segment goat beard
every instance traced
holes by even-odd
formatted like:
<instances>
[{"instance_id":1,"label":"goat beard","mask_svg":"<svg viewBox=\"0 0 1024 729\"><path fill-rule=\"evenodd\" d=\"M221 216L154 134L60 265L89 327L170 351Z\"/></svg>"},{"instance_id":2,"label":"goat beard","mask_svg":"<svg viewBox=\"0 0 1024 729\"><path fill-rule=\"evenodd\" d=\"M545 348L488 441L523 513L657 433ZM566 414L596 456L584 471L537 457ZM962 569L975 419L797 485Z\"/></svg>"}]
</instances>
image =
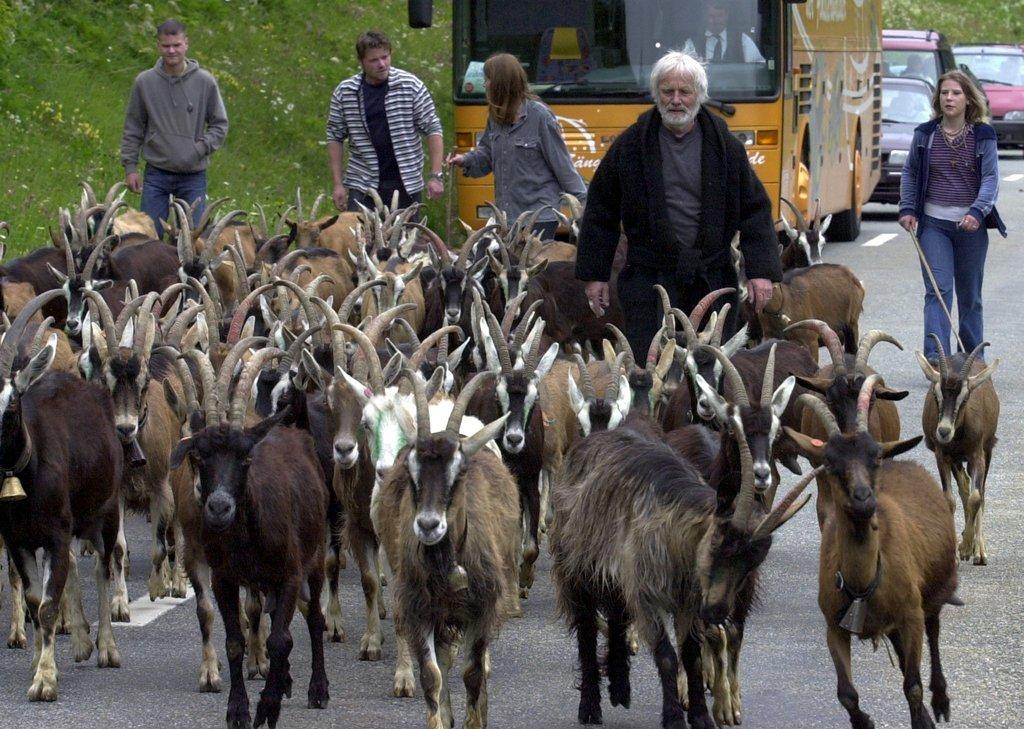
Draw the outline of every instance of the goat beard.
<instances>
[{"instance_id":1,"label":"goat beard","mask_svg":"<svg viewBox=\"0 0 1024 729\"><path fill-rule=\"evenodd\" d=\"M665 105L659 102L657 105L658 110L662 118L662 123L672 131L681 131L691 125L695 120L700 108L699 104L689 107L684 106L682 111L677 111L671 110Z\"/></svg>"}]
</instances>

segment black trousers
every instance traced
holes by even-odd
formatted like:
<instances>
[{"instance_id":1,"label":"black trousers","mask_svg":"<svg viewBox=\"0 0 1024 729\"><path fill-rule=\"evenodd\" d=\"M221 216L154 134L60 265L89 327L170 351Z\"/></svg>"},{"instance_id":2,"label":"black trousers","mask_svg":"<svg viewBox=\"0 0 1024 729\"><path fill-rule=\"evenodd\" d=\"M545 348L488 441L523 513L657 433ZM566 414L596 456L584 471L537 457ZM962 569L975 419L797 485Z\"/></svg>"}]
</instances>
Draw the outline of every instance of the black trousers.
<instances>
[{"instance_id":1,"label":"black trousers","mask_svg":"<svg viewBox=\"0 0 1024 729\"><path fill-rule=\"evenodd\" d=\"M724 271L710 277L714 281L708 282L708 277L699 275L688 285L681 284L674 271L666 271L627 265L618 276L617 289L624 316L624 331L639 366L644 366L652 340L663 325L661 300L654 286L658 283L666 289L672 306L680 309L689 315L694 306L710 291L725 286L735 286L735 280L729 281L729 272ZM737 295L721 296L711 309L718 310L728 301L732 304L723 334L723 342L736 332ZM694 321L695 328L700 325Z\"/></svg>"}]
</instances>

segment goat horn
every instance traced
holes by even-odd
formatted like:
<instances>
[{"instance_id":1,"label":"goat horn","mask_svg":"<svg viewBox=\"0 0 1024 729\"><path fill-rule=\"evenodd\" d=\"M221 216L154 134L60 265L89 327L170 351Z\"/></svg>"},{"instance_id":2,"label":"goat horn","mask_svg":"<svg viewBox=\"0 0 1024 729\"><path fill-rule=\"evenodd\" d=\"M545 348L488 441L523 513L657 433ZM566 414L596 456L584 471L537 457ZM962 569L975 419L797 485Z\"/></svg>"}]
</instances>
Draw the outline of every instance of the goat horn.
<instances>
[{"instance_id":1,"label":"goat horn","mask_svg":"<svg viewBox=\"0 0 1024 729\"><path fill-rule=\"evenodd\" d=\"M799 328L806 328L816 331L824 342L832 360L834 377L844 377L846 373L845 350L836 333L827 323L819 319L805 319L791 324L784 328L783 333L788 333Z\"/></svg>"},{"instance_id":2,"label":"goat horn","mask_svg":"<svg viewBox=\"0 0 1024 729\"><path fill-rule=\"evenodd\" d=\"M244 426L244 420L250 399L253 382L266 362L275 357L285 358L286 354L283 350L275 347L267 347L256 352L249 360L244 367L236 385L231 403L229 425L234 430L242 430Z\"/></svg>"},{"instance_id":3,"label":"goat horn","mask_svg":"<svg viewBox=\"0 0 1024 729\"><path fill-rule=\"evenodd\" d=\"M199 315L205 311L205 305L190 306L180 313L174 321L170 329L165 338L166 344L180 350L183 338L188 327Z\"/></svg>"},{"instance_id":4,"label":"goat horn","mask_svg":"<svg viewBox=\"0 0 1024 729\"><path fill-rule=\"evenodd\" d=\"M803 477L796 485L790 489L769 514L762 519L751 535L752 540L764 539L785 523L805 506L812 494L807 494L801 500L797 500L808 485L813 480L824 470L824 466L819 466Z\"/></svg>"},{"instance_id":5,"label":"goat horn","mask_svg":"<svg viewBox=\"0 0 1024 729\"><path fill-rule=\"evenodd\" d=\"M304 288L307 295L311 297L316 294L317 290L321 284L326 283L333 285L337 283L333 276L326 273L322 273L309 281Z\"/></svg>"},{"instance_id":6,"label":"goat horn","mask_svg":"<svg viewBox=\"0 0 1024 729\"><path fill-rule=\"evenodd\" d=\"M193 360L198 370L203 387L203 395L202 406L205 414L206 426L210 428L216 428L221 422L220 403L218 397L218 390L212 364L207 354L196 349L188 349L181 355Z\"/></svg>"},{"instance_id":7,"label":"goat horn","mask_svg":"<svg viewBox=\"0 0 1024 729\"><path fill-rule=\"evenodd\" d=\"M106 302L98 292L87 288L83 293L92 303L98 314L104 334L107 345L108 352L112 354L116 351L118 340L116 334L116 329L112 314Z\"/></svg>"},{"instance_id":8,"label":"goat horn","mask_svg":"<svg viewBox=\"0 0 1024 729\"><path fill-rule=\"evenodd\" d=\"M740 531L746 531L753 508L754 500L754 487L753 458L748 444L745 437L741 434L735 440L738 447L741 466L741 485L740 490L734 500L734 509L731 521L734 528Z\"/></svg>"},{"instance_id":9,"label":"goat horn","mask_svg":"<svg viewBox=\"0 0 1024 729\"><path fill-rule=\"evenodd\" d=\"M507 303L501 322L501 330L503 335L508 341L512 336L513 323L518 313L520 306L527 296L527 292L523 291Z\"/></svg>"},{"instance_id":10,"label":"goat horn","mask_svg":"<svg viewBox=\"0 0 1024 729\"><path fill-rule=\"evenodd\" d=\"M5 378L10 376L13 363L18 350L18 344L26 326L31 318L48 303L59 297L63 297L65 292L61 289L53 289L37 296L28 302L9 327L0 347L0 377Z\"/></svg>"},{"instance_id":11,"label":"goat horn","mask_svg":"<svg viewBox=\"0 0 1024 729\"><path fill-rule=\"evenodd\" d=\"M276 281L258 287L245 296L236 308L230 324L226 342L230 347L237 341L243 327L250 308L254 301L264 293L278 286L280 282Z\"/></svg>"},{"instance_id":12,"label":"goat horn","mask_svg":"<svg viewBox=\"0 0 1024 729\"><path fill-rule=\"evenodd\" d=\"M820 208L820 198L816 198L815 203L815 210L813 218L813 224L815 230L820 230L821 225Z\"/></svg>"},{"instance_id":13,"label":"goat horn","mask_svg":"<svg viewBox=\"0 0 1024 729\"><path fill-rule=\"evenodd\" d=\"M869 412L873 390L877 383L882 379L880 374L872 374L866 378L859 392L857 403L857 427L860 432L868 432L869 422Z\"/></svg>"},{"instance_id":14,"label":"goat horn","mask_svg":"<svg viewBox=\"0 0 1024 729\"><path fill-rule=\"evenodd\" d=\"M573 358L579 371L582 394L587 401L591 401L596 400L596 394L593 382L588 371L586 364L583 359L578 353L574 353ZM618 378L613 372L613 376L616 380Z\"/></svg>"},{"instance_id":15,"label":"goat horn","mask_svg":"<svg viewBox=\"0 0 1024 729\"><path fill-rule=\"evenodd\" d=\"M533 325L533 319L537 311L543 304L543 300L538 299L531 303L522 316L512 332L512 341L510 345L510 352L515 351L522 347Z\"/></svg>"},{"instance_id":16,"label":"goat horn","mask_svg":"<svg viewBox=\"0 0 1024 729\"><path fill-rule=\"evenodd\" d=\"M221 364L216 383L218 401L223 409L231 404L231 382L237 365L246 350L252 348L258 348L267 343L267 337L257 336L251 336L240 340L231 348Z\"/></svg>"},{"instance_id":17,"label":"goat horn","mask_svg":"<svg viewBox=\"0 0 1024 729\"><path fill-rule=\"evenodd\" d=\"M213 258L215 246L223 230L237 218L244 218L247 214L244 210L237 209L228 213L217 220L209 234L206 236L203 250L199 257L202 264L209 265Z\"/></svg>"},{"instance_id":18,"label":"goat horn","mask_svg":"<svg viewBox=\"0 0 1024 729\"><path fill-rule=\"evenodd\" d=\"M401 329L403 334L408 338L411 345L416 348L420 347L421 342L415 330L407 320L401 317L399 317L393 321L392 328L397 326Z\"/></svg>"},{"instance_id":19,"label":"goat horn","mask_svg":"<svg viewBox=\"0 0 1024 729\"><path fill-rule=\"evenodd\" d=\"M662 339L666 332L666 327L663 325L656 333L652 339L649 347L645 364L645 368L652 371L657 363L661 351Z\"/></svg>"},{"instance_id":20,"label":"goat horn","mask_svg":"<svg viewBox=\"0 0 1024 729\"><path fill-rule=\"evenodd\" d=\"M159 297L155 292L151 292L143 297L136 297L129 301L121 310L115 320L114 331L115 338L119 341L129 320L140 310L144 303L148 303L148 310L151 311L153 304L155 304Z\"/></svg>"},{"instance_id":21,"label":"goat horn","mask_svg":"<svg viewBox=\"0 0 1024 729\"><path fill-rule=\"evenodd\" d=\"M366 337L376 346L381 340L383 332L388 329L391 323L397 318L407 312L413 311L417 308L415 303L406 303L391 308L375 316L365 330Z\"/></svg>"},{"instance_id":22,"label":"goat horn","mask_svg":"<svg viewBox=\"0 0 1024 729\"><path fill-rule=\"evenodd\" d=\"M733 398L735 402L743 406L749 407L750 403L746 388L742 378L735 366L721 349L702 344L697 346L709 350L720 362L727 380L733 391Z\"/></svg>"},{"instance_id":23,"label":"goat horn","mask_svg":"<svg viewBox=\"0 0 1024 729\"><path fill-rule=\"evenodd\" d=\"M686 337L687 343L687 347L695 346L699 341L699 337L690 320L684 312L677 308L670 309L673 319L677 320L683 327Z\"/></svg>"},{"instance_id":24,"label":"goat horn","mask_svg":"<svg viewBox=\"0 0 1024 729\"><path fill-rule=\"evenodd\" d=\"M232 198L225 196L214 200L207 204L201 217L196 227L195 233L198 237L207 229L214 217L215 212L223 205Z\"/></svg>"},{"instance_id":25,"label":"goat horn","mask_svg":"<svg viewBox=\"0 0 1024 729\"><path fill-rule=\"evenodd\" d=\"M765 368L760 401L761 406L766 408L770 405L774 391L774 386L775 360L777 343L773 343L771 347Z\"/></svg>"},{"instance_id":26,"label":"goat horn","mask_svg":"<svg viewBox=\"0 0 1024 729\"><path fill-rule=\"evenodd\" d=\"M120 209L128 207L127 203L123 200L116 200L106 206L106 210L98 226L94 232L92 240L95 242L101 240L107 236L107 232L111 225L115 215Z\"/></svg>"},{"instance_id":27,"label":"goat horn","mask_svg":"<svg viewBox=\"0 0 1024 729\"><path fill-rule=\"evenodd\" d=\"M338 310L338 317L341 322L347 323L355 305L369 289L384 286L387 282L382 279L373 279L358 286L346 296Z\"/></svg>"},{"instance_id":28,"label":"goat horn","mask_svg":"<svg viewBox=\"0 0 1024 729\"><path fill-rule=\"evenodd\" d=\"M127 186L124 181L117 181L107 192L104 201L105 204L110 204L116 201L119 197L126 190Z\"/></svg>"},{"instance_id":29,"label":"goat horn","mask_svg":"<svg viewBox=\"0 0 1024 729\"><path fill-rule=\"evenodd\" d=\"M797 402L806 408L809 408L817 417L819 421L826 430L829 438L842 434L835 417L823 400L809 393L803 393L798 398Z\"/></svg>"},{"instance_id":30,"label":"goat horn","mask_svg":"<svg viewBox=\"0 0 1024 729\"><path fill-rule=\"evenodd\" d=\"M625 353L620 352L617 356L611 367L611 380L605 394L605 400L610 403L614 403L618 399L620 392L620 373L625 357Z\"/></svg>"},{"instance_id":31,"label":"goat horn","mask_svg":"<svg viewBox=\"0 0 1024 729\"><path fill-rule=\"evenodd\" d=\"M659 296L662 305L664 326L668 329L667 335L674 339L676 334L675 319L672 315L672 308L669 296L666 290L660 284L656 284L654 287Z\"/></svg>"},{"instance_id":32,"label":"goat horn","mask_svg":"<svg viewBox=\"0 0 1024 729\"><path fill-rule=\"evenodd\" d=\"M404 368L399 372L399 377L407 379L411 385L414 397L417 429L417 441L422 441L431 436L431 427L428 400L423 382L412 369Z\"/></svg>"},{"instance_id":33,"label":"goat horn","mask_svg":"<svg viewBox=\"0 0 1024 729\"><path fill-rule=\"evenodd\" d=\"M508 345L503 336L499 325L495 317L488 307L483 306L477 287L472 288L473 302L477 310L477 317L482 316L485 320L488 330L497 353L502 374L506 375L512 372L512 365Z\"/></svg>"},{"instance_id":34,"label":"goat horn","mask_svg":"<svg viewBox=\"0 0 1024 729\"><path fill-rule=\"evenodd\" d=\"M155 352L168 358L176 367L185 397L187 409L189 413L200 411L201 407L199 402L197 389L191 371L184 360L180 358L180 354L175 348L167 346L161 346Z\"/></svg>"},{"instance_id":35,"label":"goat horn","mask_svg":"<svg viewBox=\"0 0 1024 729\"><path fill-rule=\"evenodd\" d=\"M976 346L972 352L967 356L960 372L960 379L965 382L970 373L974 363L981 354L986 346L990 346L990 342L982 342Z\"/></svg>"},{"instance_id":36,"label":"goat horn","mask_svg":"<svg viewBox=\"0 0 1024 729\"><path fill-rule=\"evenodd\" d=\"M316 220L319 209L323 202L327 197L325 193L320 193L315 199L311 208L309 218L311 220Z\"/></svg>"},{"instance_id":37,"label":"goat horn","mask_svg":"<svg viewBox=\"0 0 1024 729\"><path fill-rule=\"evenodd\" d=\"M335 326L342 323L337 314L326 301L319 297L314 296L310 298L314 305L320 308L324 318L325 328L321 329L321 339L326 343L329 336L334 367L340 367L347 370L345 360L344 339L341 333Z\"/></svg>"},{"instance_id":38,"label":"goat horn","mask_svg":"<svg viewBox=\"0 0 1024 729\"><path fill-rule=\"evenodd\" d=\"M463 330L457 325L448 325L433 332L419 344L416 349L412 354L409 360L409 367L413 369L418 369L424 360L428 351L442 342L447 343L447 338L449 334L457 334L461 340L463 336ZM443 363L440 352L437 361L439 365Z\"/></svg>"},{"instance_id":39,"label":"goat horn","mask_svg":"<svg viewBox=\"0 0 1024 729\"><path fill-rule=\"evenodd\" d=\"M606 328L610 330L616 339L619 351L623 352L627 355L624 362L627 373L632 372L636 365L636 360L633 352L628 340L622 332L614 324L606 324Z\"/></svg>"},{"instance_id":40,"label":"goat horn","mask_svg":"<svg viewBox=\"0 0 1024 729\"><path fill-rule=\"evenodd\" d=\"M74 259L74 253L71 246L68 242L62 225L61 227L62 235L65 243L63 250L65 258L66 274L69 278L74 278L77 272L77 268Z\"/></svg>"},{"instance_id":41,"label":"goat horn","mask_svg":"<svg viewBox=\"0 0 1024 729\"><path fill-rule=\"evenodd\" d=\"M465 271L469 258L476 243L486 234L499 228L496 224L491 224L473 232L468 236L461 249L459 255L454 264L455 269L459 271Z\"/></svg>"},{"instance_id":42,"label":"goat horn","mask_svg":"<svg viewBox=\"0 0 1024 729\"><path fill-rule=\"evenodd\" d=\"M531 332L533 336L530 349L525 360L525 368L531 375L535 373L540 361L540 353L545 322L542 318L538 318Z\"/></svg>"},{"instance_id":43,"label":"goat horn","mask_svg":"<svg viewBox=\"0 0 1024 729\"><path fill-rule=\"evenodd\" d=\"M237 231L234 232L235 242L227 247L235 270L236 292L236 301L241 297L247 296L251 291L247 276L247 270L241 246L241 240Z\"/></svg>"},{"instance_id":44,"label":"goat horn","mask_svg":"<svg viewBox=\"0 0 1024 729\"><path fill-rule=\"evenodd\" d=\"M367 368L368 385L375 394L380 394L384 392L384 384L383 373L378 355L374 346L364 333L344 322L332 327L343 332L354 339L362 351ZM353 376L362 381L364 376L362 372L355 372L355 361L353 367ZM339 362L335 362L335 366L339 366Z\"/></svg>"},{"instance_id":45,"label":"goat horn","mask_svg":"<svg viewBox=\"0 0 1024 729\"><path fill-rule=\"evenodd\" d=\"M44 340L49 333L49 327L54 323L54 317L48 316L38 325L32 339L28 352L28 356L30 359L36 355L42 349Z\"/></svg>"},{"instance_id":46,"label":"goat horn","mask_svg":"<svg viewBox=\"0 0 1024 729\"><path fill-rule=\"evenodd\" d=\"M464 387L457 399L450 414L445 431L445 436L457 442L460 437L460 426L471 399L485 380L496 374L488 370L476 374Z\"/></svg>"},{"instance_id":47,"label":"goat horn","mask_svg":"<svg viewBox=\"0 0 1024 729\"><path fill-rule=\"evenodd\" d=\"M83 279L87 280L91 280L94 269L101 255L105 250L107 246L115 237L105 237L102 241L95 245L93 250L88 257L83 269L82 274Z\"/></svg>"},{"instance_id":48,"label":"goat horn","mask_svg":"<svg viewBox=\"0 0 1024 729\"><path fill-rule=\"evenodd\" d=\"M871 330L862 338L857 350L855 371L865 374L869 355L875 345L880 342L887 342L896 346L899 350L903 350L903 346L892 336L880 330Z\"/></svg>"},{"instance_id":49,"label":"goat horn","mask_svg":"<svg viewBox=\"0 0 1024 729\"><path fill-rule=\"evenodd\" d=\"M792 211L795 217L798 227L801 232L806 232L808 228L806 221L803 215L800 211L792 202L785 198L780 198L781 202L785 203Z\"/></svg>"},{"instance_id":50,"label":"goat horn","mask_svg":"<svg viewBox=\"0 0 1024 729\"><path fill-rule=\"evenodd\" d=\"M95 206L97 203L97 199L94 191L89 182L82 180L80 183L83 189L83 199L84 203L83 207Z\"/></svg>"},{"instance_id":51,"label":"goat horn","mask_svg":"<svg viewBox=\"0 0 1024 729\"><path fill-rule=\"evenodd\" d=\"M424 233L433 244L436 252L439 256L443 256L448 252L448 248L445 242L432 230L420 223L412 222L406 222L404 226L414 228Z\"/></svg>"},{"instance_id":52,"label":"goat horn","mask_svg":"<svg viewBox=\"0 0 1024 729\"><path fill-rule=\"evenodd\" d=\"M721 346L724 330L732 304L728 302L723 305L721 309L710 339L712 345L717 347Z\"/></svg>"},{"instance_id":53,"label":"goat horn","mask_svg":"<svg viewBox=\"0 0 1024 729\"><path fill-rule=\"evenodd\" d=\"M711 292L701 299L691 312L690 319L694 326L699 329L705 315L710 308L721 296L734 293L737 289L730 287L725 288L721 288Z\"/></svg>"},{"instance_id":54,"label":"goat horn","mask_svg":"<svg viewBox=\"0 0 1024 729\"><path fill-rule=\"evenodd\" d=\"M171 209L175 212L175 216L178 220L178 231L176 243L176 248L180 264L188 264L195 258L195 254L191 240L191 234L188 214L183 207L177 200L171 203Z\"/></svg>"},{"instance_id":55,"label":"goat horn","mask_svg":"<svg viewBox=\"0 0 1024 729\"><path fill-rule=\"evenodd\" d=\"M305 330L298 335L278 362L277 372L282 375L289 371L293 362L295 361L304 345L305 341L315 334L321 331L322 327L318 325Z\"/></svg>"},{"instance_id":56,"label":"goat horn","mask_svg":"<svg viewBox=\"0 0 1024 729\"><path fill-rule=\"evenodd\" d=\"M199 295L206 309L206 313L211 326L211 330L215 328L220 320L220 308L214 300L209 290L198 280L191 276L187 276L186 281ZM215 281L213 286L216 287Z\"/></svg>"},{"instance_id":57,"label":"goat horn","mask_svg":"<svg viewBox=\"0 0 1024 729\"><path fill-rule=\"evenodd\" d=\"M265 210L262 204L258 202L254 202L254 206L255 206L259 215L262 235L264 237L269 236L269 230Z\"/></svg>"},{"instance_id":58,"label":"goat horn","mask_svg":"<svg viewBox=\"0 0 1024 729\"><path fill-rule=\"evenodd\" d=\"M940 375L942 379L946 379L949 373L948 360L945 351L945 349L939 337L934 333L930 333L929 336L934 340L936 344L940 369Z\"/></svg>"},{"instance_id":59,"label":"goat horn","mask_svg":"<svg viewBox=\"0 0 1024 729\"><path fill-rule=\"evenodd\" d=\"M286 288L294 294L298 298L300 306L307 318L307 323L311 325L315 320L315 312L309 295L297 284L286 279L282 279L275 283Z\"/></svg>"}]
</instances>

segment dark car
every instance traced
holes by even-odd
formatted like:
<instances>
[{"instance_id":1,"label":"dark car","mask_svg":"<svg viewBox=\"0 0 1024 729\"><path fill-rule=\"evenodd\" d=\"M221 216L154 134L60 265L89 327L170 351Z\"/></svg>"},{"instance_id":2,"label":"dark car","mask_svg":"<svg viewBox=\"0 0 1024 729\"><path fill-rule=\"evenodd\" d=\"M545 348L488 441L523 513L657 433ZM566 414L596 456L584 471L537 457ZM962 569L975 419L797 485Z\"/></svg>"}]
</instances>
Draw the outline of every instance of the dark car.
<instances>
[{"instance_id":1,"label":"dark car","mask_svg":"<svg viewBox=\"0 0 1024 729\"><path fill-rule=\"evenodd\" d=\"M1002 147L1024 147L1024 45L991 45L956 46L954 50L957 61L968 66L981 83L988 98L993 126L996 130L998 145Z\"/></svg>"},{"instance_id":2,"label":"dark car","mask_svg":"<svg viewBox=\"0 0 1024 729\"><path fill-rule=\"evenodd\" d=\"M934 115L931 104L934 86L920 79L899 77L883 77L882 82L882 103L881 176L869 201L876 202L898 204L900 197L900 184L903 167L909 153L915 127L929 120Z\"/></svg>"}]
</instances>

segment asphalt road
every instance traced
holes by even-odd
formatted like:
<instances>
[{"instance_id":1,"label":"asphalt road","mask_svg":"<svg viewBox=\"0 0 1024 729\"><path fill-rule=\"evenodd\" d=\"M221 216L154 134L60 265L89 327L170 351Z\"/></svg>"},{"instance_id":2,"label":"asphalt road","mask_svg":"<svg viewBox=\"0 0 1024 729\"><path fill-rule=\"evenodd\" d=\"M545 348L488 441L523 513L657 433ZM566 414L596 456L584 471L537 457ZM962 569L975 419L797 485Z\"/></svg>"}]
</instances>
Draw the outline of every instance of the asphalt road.
<instances>
[{"instance_id":1,"label":"asphalt road","mask_svg":"<svg viewBox=\"0 0 1024 729\"><path fill-rule=\"evenodd\" d=\"M1021 292L1024 257L1019 243L1024 225L1024 162L1018 152L1001 160L1000 210L1012 232L1010 239L991 236L985 289L987 337L993 344L988 355L1003 359L994 380L1002 399L1002 417L987 496L988 567L961 563L959 592L967 606L944 610L942 649L952 706L952 726L981 729L1024 727L1024 643L1020 626L1024 601L1021 464L1024 377L1018 367L1024 344L1015 333L1024 314ZM55 704L29 704L25 694L31 678L29 651L0 649L0 726L117 729L124 727L222 727L227 694L198 694L199 633L192 599L142 627L114 624L122 659L121 669L96 669L95 661L74 665L68 636L58 638L59 698ZM810 507L779 532L763 571L764 602L749 624L742 662L744 727L846 727L849 721L835 697L835 678L816 601L818 530ZM852 266L868 290L861 329L882 328L904 342L906 352L882 344L871 360L892 387L910 389L911 396L899 403L905 435L917 433L926 384L912 352L920 347L922 282L911 241L896 226L893 206L869 206L861 237L856 243L828 245L823 258ZM576 727L575 644L555 618L546 552L524 618L508 622L492 648L490 727ZM305 708L310 655L307 633L300 617L292 629L295 645L291 659L296 692L284 705L280 727L332 726L359 729L424 726L423 700L391 698L394 645L391 619L385 622L384 660L375 664L356 661L363 623L362 598L355 569L350 566L343 579L347 642L325 647L332 702L324 712ZM909 724L900 675L883 649L873 653L869 643L854 646L854 675L862 703L880 729ZM650 654L644 649L634 662L632 709L604 708L605 727L659 727L660 694ZM148 526L140 515L129 518L129 542L132 547L131 599L146 595ZM96 618L91 558L81 563L87 615ZM456 719L461 726L463 695L459 670L452 671ZM921 446L907 456L934 470L932 455ZM0 626L9 624L9 592L5 590ZM263 683L253 680L248 687L253 709ZM881 245L864 246L887 232L900 234ZM216 644L223 661L223 632L217 617Z\"/></svg>"}]
</instances>

